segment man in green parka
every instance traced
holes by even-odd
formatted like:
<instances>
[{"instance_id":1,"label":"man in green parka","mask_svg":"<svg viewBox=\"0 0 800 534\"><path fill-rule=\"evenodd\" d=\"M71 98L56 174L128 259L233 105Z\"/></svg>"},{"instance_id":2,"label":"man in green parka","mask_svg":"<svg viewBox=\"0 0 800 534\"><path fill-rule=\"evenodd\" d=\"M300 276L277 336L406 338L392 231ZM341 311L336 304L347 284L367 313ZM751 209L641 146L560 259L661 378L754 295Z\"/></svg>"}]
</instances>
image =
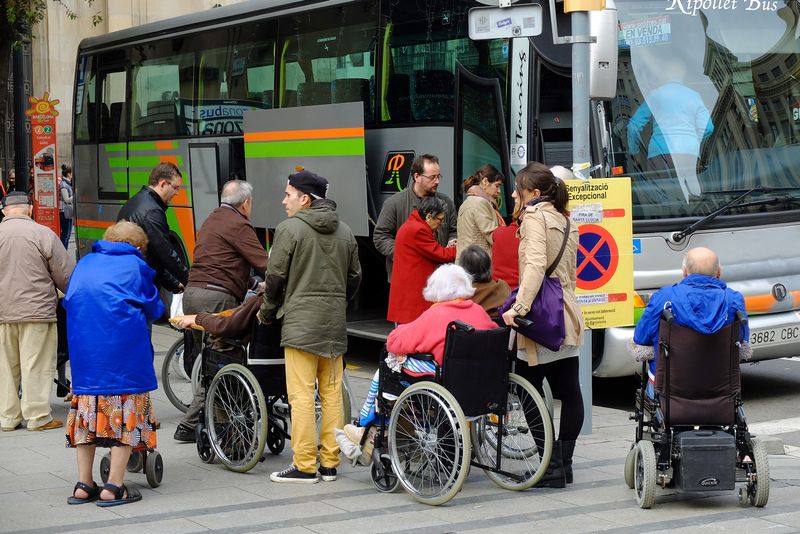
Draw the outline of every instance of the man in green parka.
<instances>
[{"instance_id":1,"label":"man in green parka","mask_svg":"<svg viewBox=\"0 0 800 534\"><path fill-rule=\"evenodd\" d=\"M329 185L327 179L304 169L289 176L282 203L289 218L278 225L275 232L266 274L264 300L258 313L261 323L282 318L281 345L285 350L287 392L292 411L292 434L293 464L282 471L271 473L272 482L317 483L319 474L324 481L335 481L339 457L339 449L334 437L334 428L343 426L341 384L343 369L342 356L347 349L346 316L347 303L355 294L362 278L356 241L350 228L339 219L334 202L326 198ZM318 386L322 410L319 441L319 469L317 469L317 445L314 385Z\"/></svg>"}]
</instances>

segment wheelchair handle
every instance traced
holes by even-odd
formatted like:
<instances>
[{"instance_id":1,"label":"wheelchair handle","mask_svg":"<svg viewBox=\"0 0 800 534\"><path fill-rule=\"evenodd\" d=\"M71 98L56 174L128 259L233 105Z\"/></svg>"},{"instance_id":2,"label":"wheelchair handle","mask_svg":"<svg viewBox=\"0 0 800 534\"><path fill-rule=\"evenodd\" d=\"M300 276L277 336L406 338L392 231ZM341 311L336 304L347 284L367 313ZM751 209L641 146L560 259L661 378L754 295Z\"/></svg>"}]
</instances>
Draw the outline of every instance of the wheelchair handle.
<instances>
[{"instance_id":1,"label":"wheelchair handle","mask_svg":"<svg viewBox=\"0 0 800 534\"><path fill-rule=\"evenodd\" d=\"M533 325L533 322L521 316L515 316L514 319L515 324L521 327L529 327Z\"/></svg>"}]
</instances>

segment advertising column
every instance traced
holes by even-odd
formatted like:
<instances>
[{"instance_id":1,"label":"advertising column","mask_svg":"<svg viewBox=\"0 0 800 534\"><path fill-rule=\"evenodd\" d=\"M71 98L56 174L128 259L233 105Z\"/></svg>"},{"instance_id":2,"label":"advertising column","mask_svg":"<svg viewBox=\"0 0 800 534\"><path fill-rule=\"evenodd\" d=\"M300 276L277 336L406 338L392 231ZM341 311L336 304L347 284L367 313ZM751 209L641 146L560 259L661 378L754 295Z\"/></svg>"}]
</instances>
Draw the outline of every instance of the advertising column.
<instances>
[{"instance_id":1,"label":"advertising column","mask_svg":"<svg viewBox=\"0 0 800 534\"><path fill-rule=\"evenodd\" d=\"M59 100L50 100L49 93L45 92L41 99L33 96L29 97L30 108L26 112L31 121L32 149L34 165L33 170L33 184L34 218L37 222L52 229L56 234L60 236L59 204L58 191L58 178L56 172L56 117L58 113L55 107Z\"/></svg>"}]
</instances>

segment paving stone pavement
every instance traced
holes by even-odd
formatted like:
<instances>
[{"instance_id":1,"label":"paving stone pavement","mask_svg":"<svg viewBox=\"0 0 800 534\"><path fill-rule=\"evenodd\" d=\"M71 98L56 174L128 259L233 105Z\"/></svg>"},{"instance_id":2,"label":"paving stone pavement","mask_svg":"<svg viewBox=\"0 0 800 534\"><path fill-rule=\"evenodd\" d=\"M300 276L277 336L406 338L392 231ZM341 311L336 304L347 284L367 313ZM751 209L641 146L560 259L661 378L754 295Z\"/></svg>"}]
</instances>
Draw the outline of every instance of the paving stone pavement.
<instances>
[{"instance_id":1,"label":"paving stone pavement","mask_svg":"<svg viewBox=\"0 0 800 534\"><path fill-rule=\"evenodd\" d=\"M164 459L165 472L162 486L152 490L141 473L127 475L127 483L143 492L142 502L104 510L93 505L68 506L65 501L75 483L75 452L64 447L63 429L43 432L0 432L0 532L88 532L114 530L115 534L147 532L184 533L211 530L238 533L277 531L291 533L326 532L502 532L515 531L570 532L695 532L699 530L800 532L800 449L787 447L786 454L770 454L771 492L767 508L739 507L735 492L694 495L660 490L654 508L641 511L622 479L623 461L632 441L633 427L625 412L599 407L593 409L593 433L580 439L575 452L575 483L562 490L534 489L519 493L499 489L479 469L473 469L460 494L448 504L437 508L420 505L404 493L380 494L372 486L368 468L341 465L337 482L312 485L291 485L270 483L268 473L285 467L291 460L289 447L279 456L267 455L265 461L246 474L233 473L219 464L207 465L198 460L194 445L176 443L171 436L181 415L160 390L152 395L161 424L158 449ZM155 327L153 337L157 370L177 334L166 328ZM367 369L350 370L357 408L363 399L372 373ZM56 418L65 418L68 409L60 399L52 398ZM94 472L99 474L99 453Z\"/></svg>"}]
</instances>

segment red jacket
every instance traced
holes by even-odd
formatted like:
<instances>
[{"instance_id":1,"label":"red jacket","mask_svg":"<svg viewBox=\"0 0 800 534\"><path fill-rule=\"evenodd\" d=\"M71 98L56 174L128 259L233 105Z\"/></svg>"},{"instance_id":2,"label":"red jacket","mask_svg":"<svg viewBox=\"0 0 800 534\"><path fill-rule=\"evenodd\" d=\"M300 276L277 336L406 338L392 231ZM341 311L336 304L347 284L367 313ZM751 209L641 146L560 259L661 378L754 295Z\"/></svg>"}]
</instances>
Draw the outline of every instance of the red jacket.
<instances>
[{"instance_id":1,"label":"red jacket","mask_svg":"<svg viewBox=\"0 0 800 534\"><path fill-rule=\"evenodd\" d=\"M387 319L399 323L410 323L431 305L423 299L422 292L428 278L440 264L455 262L456 247L445 248L438 243L430 226L415 209L404 224L400 226L395 239L394 264L392 272Z\"/></svg>"},{"instance_id":2,"label":"red jacket","mask_svg":"<svg viewBox=\"0 0 800 534\"><path fill-rule=\"evenodd\" d=\"M398 355L404 355L414 353L429 353L433 354L438 364L442 365L447 324L458 319L480 330L485 330L497 328L497 324L493 321L482 307L471 300L457 300L434 304L414 321L397 327L388 335L386 347L388 351Z\"/></svg>"},{"instance_id":3,"label":"red jacket","mask_svg":"<svg viewBox=\"0 0 800 534\"><path fill-rule=\"evenodd\" d=\"M520 242L517 233L519 226L515 220L513 223L507 226L498 227L492 234L493 243L492 252L492 270L494 279L503 280L513 289L519 287L519 246Z\"/></svg>"}]
</instances>

